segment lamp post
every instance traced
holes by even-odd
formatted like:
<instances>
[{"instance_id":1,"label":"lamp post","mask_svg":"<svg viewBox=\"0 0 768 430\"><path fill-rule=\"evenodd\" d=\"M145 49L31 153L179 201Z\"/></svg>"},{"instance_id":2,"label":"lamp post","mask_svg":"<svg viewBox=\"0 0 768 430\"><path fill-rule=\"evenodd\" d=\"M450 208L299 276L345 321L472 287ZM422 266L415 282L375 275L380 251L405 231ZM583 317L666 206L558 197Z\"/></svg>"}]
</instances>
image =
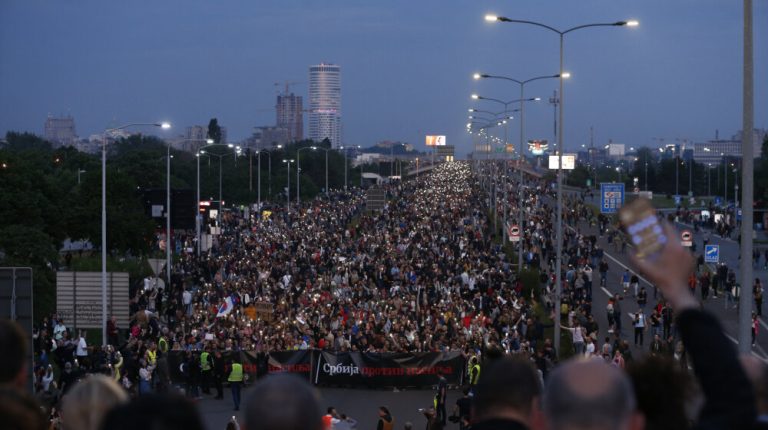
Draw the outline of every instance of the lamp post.
<instances>
[{"instance_id":1,"label":"lamp post","mask_svg":"<svg viewBox=\"0 0 768 430\"><path fill-rule=\"evenodd\" d=\"M390 146L390 177L394 176L395 171L394 167L395 161L394 152L394 148L396 145L403 146L403 144L399 142L395 143L393 142Z\"/></svg>"},{"instance_id":2,"label":"lamp post","mask_svg":"<svg viewBox=\"0 0 768 430\"><path fill-rule=\"evenodd\" d=\"M565 35L581 29L596 27L623 26L634 27L638 25L638 21L620 21L612 23L597 23L581 25L564 30L559 30L553 27L540 23L531 21L511 19L506 17L487 15L485 21L516 23L531 25L546 29L559 35L560 66L559 71L560 75L559 82L559 117L558 146L557 195L556 226L556 286L555 309L559 310L562 291L562 245L563 241L562 222L562 208L563 204L562 187L562 157L564 148L563 144L564 118L564 94L563 89L564 85L564 39ZM555 348L559 354L560 338L560 311L555 312L554 335Z\"/></svg>"},{"instance_id":3,"label":"lamp post","mask_svg":"<svg viewBox=\"0 0 768 430\"><path fill-rule=\"evenodd\" d=\"M201 230L202 222L199 205L200 199L200 164L199 160L200 156L200 149L198 146L198 150L195 152L196 162L196 192L195 213L196 235L197 242L196 251L197 258L199 258L201 253ZM214 139L185 139L180 142L204 143L209 144L214 144Z\"/></svg>"},{"instance_id":4,"label":"lamp post","mask_svg":"<svg viewBox=\"0 0 768 430\"><path fill-rule=\"evenodd\" d=\"M261 163L260 159L263 152L268 156L269 163L268 176L269 187L268 192L271 199L271 155L272 151L264 149L255 151L257 158L257 204L260 212L261 208Z\"/></svg>"},{"instance_id":5,"label":"lamp post","mask_svg":"<svg viewBox=\"0 0 768 430\"><path fill-rule=\"evenodd\" d=\"M296 171L296 194L297 206L300 205L300 174L301 170L300 159L300 154L302 150L306 150L310 149L313 150L317 148L313 146L311 147L305 147L297 149L296 154L296 160L297 164Z\"/></svg>"},{"instance_id":6,"label":"lamp post","mask_svg":"<svg viewBox=\"0 0 768 430\"><path fill-rule=\"evenodd\" d=\"M524 107L524 102L529 101L537 101L541 99L538 97L529 98L527 99L522 97L518 99L507 102L498 99L480 96L476 94L472 94L472 99L479 100L486 100L498 103L504 106L504 113L508 112L508 105L514 103L520 103L521 105L520 111L522 116ZM504 181L503 185L504 189L503 222L506 227L507 219L508 200L507 195L507 164L505 158L504 166ZM504 146L505 144L505 156L506 158L507 130L507 122L505 119L503 122L504 127L505 139ZM507 238L506 231L502 231L503 243L506 243ZM520 253L518 270L521 270L522 255ZM476 79L480 79L484 75L476 74ZM496 213L494 210L494 222L496 222ZM510 80L515 81L509 78L503 78ZM490 77L490 75L485 75L486 77ZM522 157L522 148L520 156ZM520 245L522 248L522 240ZM521 126L521 133L522 131L522 124Z\"/></svg>"},{"instance_id":7,"label":"lamp post","mask_svg":"<svg viewBox=\"0 0 768 430\"><path fill-rule=\"evenodd\" d=\"M200 155L206 155L210 157L217 157L219 161L219 206L216 220L218 225L220 225L221 212L223 211L223 196L222 192L223 170L222 161L224 157L232 155L236 158L241 153L241 148L232 144L210 144L212 145L207 145L201 148L199 152ZM234 149L234 152L220 154L207 152L206 150L214 147L225 147L230 149Z\"/></svg>"},{"instance_id":8,"label":"lamp post","mask_svg":"<svg viewBox=\"0 0 768 430\"><path fill-rule=\"evenodd\" d=\"M475 80L486 78L507 80L518 84L520 88L520 125L519 148L519 161L518 168L519 172L518 201L518 227L525 237L523 225L523 201L524 197L523 192L523 174L522 165L524 150L524 113L525 102L524 89L526 84L534 81L546 79L560 78L560 74L552 75L544 75L531 78L524 80L519 80L509 77L477 73L473 76ZM523 238L520 238L518 246L518 272L522 273ZM506 187L507 163L505 162L505 192L504 223L506 227L507 215ZM503 233L503 242L506 243L507 239L507 235ZM565 73L565 78L571 77L569 73ZM541 98L537 97L533 99L537 101ZM506 138L506 128L505 130L505 140Z\"/></svg>"},{"instance_id":9,"label":"lamp post","mask_svg":"<svg viewBox=\"0 0 768 430\"><path fill-rule=\"evenodd\" d=\"M286 188L287 196L286 200L287 204L287 212L290 213L290 168L291 164L296 160L292 159L283 159L283 163L287 163L287 186Z\"/></svg>"},{"instance_id":10,"label":"lamp post","mask_svg":"<svg viewBox=\"0 0 768 430\"><path fill-rule=\"evenodd\" d=\"M163 129L167 129L171 127L169 123L165 122L161 123L132 123L113 128L106 129L102 136L102 214L101 231L102 277L101 281L102 297L102 344L107 345L107 280L106 257L107 252L106 229L107 218L106 211L106 155L107 135L116 131L135 126L147 126L160 127ZM166 271L171 271L169 266Z\"/></svg>"},{"instance_id":11,"label":"lamp post","mask_svg":"<svg viewBox=\"0 0 768 430\"><path fill-rule=\"evenodd\" d=\"M78 168L77 173L77 184L80 185L81 183L81 173L86 173L86 170L85 170Z\"/></svg>"}]
</instances>

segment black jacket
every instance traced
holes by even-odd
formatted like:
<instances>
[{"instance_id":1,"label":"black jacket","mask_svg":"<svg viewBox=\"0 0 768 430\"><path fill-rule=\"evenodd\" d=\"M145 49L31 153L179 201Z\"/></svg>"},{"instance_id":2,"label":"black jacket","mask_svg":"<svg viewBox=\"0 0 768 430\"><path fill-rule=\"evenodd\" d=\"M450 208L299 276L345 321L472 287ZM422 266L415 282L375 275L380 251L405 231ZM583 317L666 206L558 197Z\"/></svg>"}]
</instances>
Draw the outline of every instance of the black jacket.
<instances>
[{"instance_id":1,"label":"black jacket","mask_svg":"<svg viewBox=\"0 0 768 430\"><path fill-rule=\"evenodd\" d=\"M685 348L705 398L705 403L694 429L701 430L730 429L749 429L754 425L756 417L755 400L751 385L740 363L735 349L723 332L721 325L713 315L702 310L688 309L678 315L677 322Z\"/></svg>"}]
</instances>

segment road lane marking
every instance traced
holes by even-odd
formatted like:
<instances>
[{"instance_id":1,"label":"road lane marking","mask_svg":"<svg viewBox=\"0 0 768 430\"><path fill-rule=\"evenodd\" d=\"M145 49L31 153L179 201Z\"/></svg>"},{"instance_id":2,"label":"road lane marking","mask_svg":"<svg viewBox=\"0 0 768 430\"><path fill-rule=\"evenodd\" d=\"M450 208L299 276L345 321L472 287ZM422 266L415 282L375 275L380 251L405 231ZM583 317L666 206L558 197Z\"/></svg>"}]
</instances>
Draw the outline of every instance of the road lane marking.
<instances>
[{"instance_id":1,"label":"road lane marking","mask_svg":"<svg viewBox=\"0 0 768 430\"><path fill-rule=\"evenodd\" d=\"M754 350L750 353L754 356L765 363L768 364L768 359L765 358L760 355L755 351ZM738 340L727 333L723 332L723 334L731 340L734 344L738 345L739 341Z\"/></svg>"}]
</instances>

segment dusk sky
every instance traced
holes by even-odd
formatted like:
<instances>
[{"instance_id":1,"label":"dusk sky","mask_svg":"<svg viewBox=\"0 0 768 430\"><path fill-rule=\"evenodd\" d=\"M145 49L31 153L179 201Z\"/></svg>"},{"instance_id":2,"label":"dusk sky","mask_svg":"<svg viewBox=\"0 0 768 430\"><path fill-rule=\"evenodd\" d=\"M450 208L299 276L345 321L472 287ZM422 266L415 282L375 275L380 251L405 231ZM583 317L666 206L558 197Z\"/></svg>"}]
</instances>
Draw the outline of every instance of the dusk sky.
<instances>
[{"instance_id":1,"label":"dusk sky","mask_svg":"<svg viewBox=\"0 0 768 430\"><path fill-rule=\"evenodd\" d=\"M742 1L717 0L518 0L512 1L374 0L110 1L0 1L0 132L27 131L42 134L46 115L73 115L80 137L102 132L107 127L133 122L170 121L175 127L164 136L182 135L186 127L217 117L233 142L249 137L254 126L275 124L276 82L297 81L292 90L307 99L309 66L325 61L342 66L343 143L368 146L382 140L400 140L424 147L424 134L442 134L464 154L472 148L465 128L468 107L498 111L502 106L470 100L470 93L507 100L518 99L519 87L506 82L472 81L474 71L522 79L558 73L558 35L527 25L484 22L485 13L541 22L563 29L582 24L637 19L641 26L586 29L566 36L565 69L573 74L565 89L566 148L573 149L589 141L589 128L594 125L596 145L610 140L630 146L659 145L653 138L703 140L734 135L741 127ZM768 67L768 1L755 1L755 127L768 128ZM553 140L553 108L546 101L557 87L556 79L528 84L525 95L542 97L544 101L526 106L526 137ZM511 123L510 140L517 143L517 118Z\"/></svg>"}]
</instances>

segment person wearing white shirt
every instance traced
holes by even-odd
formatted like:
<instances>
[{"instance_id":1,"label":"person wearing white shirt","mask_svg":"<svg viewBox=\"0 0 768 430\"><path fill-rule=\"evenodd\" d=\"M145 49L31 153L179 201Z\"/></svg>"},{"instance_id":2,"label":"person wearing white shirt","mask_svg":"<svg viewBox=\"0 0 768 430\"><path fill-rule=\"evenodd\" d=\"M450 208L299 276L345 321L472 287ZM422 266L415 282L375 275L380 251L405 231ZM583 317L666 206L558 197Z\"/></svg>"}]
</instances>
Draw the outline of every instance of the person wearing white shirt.
<instances>
[{"instance_id":1,"label":"person wearing white shirt","mask_svg":"<svg viewBox=\"0 0 768 430\"><path fill-rule=\"evenodd\" d=\"M81 330L80 333L76 348L76 354L77 358L82 365L87 362L88 354L88 349L87 343L85 338L86 334L84 330Z\"/></svg>"},{"instance_id":2,"label":"person wearing white shirt","mask_svg":"<svg viewBox=\"0 0 768 430\"><path fill-rule=\"evenodd\" d=\"M66 330L63 319L60 319L55 326L53 332L55 341L56 340L62 340L63 334Z\"/></svg>"},{"instance_id":3,"label":"person wearing white shirt","mask_svg":"<svg viewBox=\"0 0 768 430\"><path fill-rule=\"evenodd\" d=\"M185 307L186 313L189 317L190 316L192 312L192 295L190 291L186 289L183 290L182 297L183 304Z\"/></svg>"}]
</instances>

